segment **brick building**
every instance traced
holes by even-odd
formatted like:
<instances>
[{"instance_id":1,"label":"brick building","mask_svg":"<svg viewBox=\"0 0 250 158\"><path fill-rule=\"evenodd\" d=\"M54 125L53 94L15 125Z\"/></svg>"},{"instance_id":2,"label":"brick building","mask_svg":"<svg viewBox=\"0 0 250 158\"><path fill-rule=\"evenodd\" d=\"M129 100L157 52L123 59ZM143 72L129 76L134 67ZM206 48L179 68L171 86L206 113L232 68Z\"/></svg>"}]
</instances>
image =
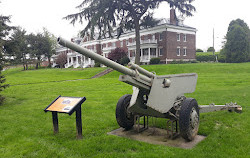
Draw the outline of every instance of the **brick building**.
<instances>
[{"instance_id":1,"label":"brick building","mask_svg":"<svg viewBox=\"0 0 250 158\"><path fill-rule=\"evenodd\" d=\"M150 28L140 30L140 34L141 38L140 45L141 50L140 53L140 59L141 63L145 64L149 63L150 59L157 57L161 59L161 63L169 63L172 61L184 60L183 61L195 60L196 48L196 29L183 24L183 20L177 18L174 9L170 9L170 20L163 19L157 26ZM135 52L136 48L135 39L135 31L123 33L118 40L115 36L112 38L104 38L100 40L90 40L89 36L85 36L82 40L78 39L74 39L73 41L88 49L92 50L97 53L106 57L107 57L110 52L117 47L122 47L128 51L128 56L132 62L135 60ZM90 59L85 57L78 53L70 51L65 48L61 48L56 52L59 53L64 51L68 51L68 62L65 67L75 66L73 67L82 67L93 66L94 62Z\"/></svg>"}]
</instances>

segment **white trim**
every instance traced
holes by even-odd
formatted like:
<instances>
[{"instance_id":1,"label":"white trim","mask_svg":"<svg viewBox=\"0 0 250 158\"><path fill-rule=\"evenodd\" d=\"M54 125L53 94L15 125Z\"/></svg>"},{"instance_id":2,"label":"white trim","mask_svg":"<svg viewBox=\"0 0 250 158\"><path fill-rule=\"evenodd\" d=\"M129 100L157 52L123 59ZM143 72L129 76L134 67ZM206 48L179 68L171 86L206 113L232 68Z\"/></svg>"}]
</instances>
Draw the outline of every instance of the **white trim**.
<instances>
[{"instance_id":1,"label":"white trim","mask_svg":"<svg viewBox=\"0 0 250 158\"><path fill-rule=\"evenodd\" d=\"M195 35L197 30L194 28L184 27L180 26L176 26L165 24L157 26L154 27L141 30L140 29L140 34L141 36L151 34L153 34L165 31L167 30L171 32L175 32L182 33L191 34ZM124 34L119 37L119 40L122 40L131 38L135 38L135 30L132 31ZM112 42L117 40L117 38L113 37L115 38L107 38L99 40L97 40L103 42L107 41Z\"/></svg>"},{"instance_id":2,"label":"white trim","mask_svg":"<svg viewBox=\"0 0 250 158\"><path fill-rule=\"evenodd\" d=\"M175 28L168 28L169 33L170 32L174 32L178 33L189 34L194 35L197 33L195 31L189 30L182 30Z\"/></svg>"},{"instance_id":3,"label":"white trim","mask_svg":"<svg viewBox=\"0 0 250 158\"><path fill-rule=\"evenodd\" d=\"M91 40L93 41L89 41L80 43L80 46L87 46L99 44L104 43L100 40Z\"/></svg>"},{"instance_id":4,"label":"white trim","mask_svg":"<svg viewBox=\"0 0 250 158\"><path fill-rule=\"evenodd\" d=\"M183 47L183 56L187 56L187 47Z\"/></svg>"},{"instance_id":5,"label":"white trim","mask_svg":"<svg viewBox=\"0 0 250 158\"><path fill-rule=\"evenodd\" d=\"M181 54L181 50L179 46L177 46L177 50L179 49L177 56L180 56ZM177 53L177 51L175 52Z\"/></svg>"}]
</instances>

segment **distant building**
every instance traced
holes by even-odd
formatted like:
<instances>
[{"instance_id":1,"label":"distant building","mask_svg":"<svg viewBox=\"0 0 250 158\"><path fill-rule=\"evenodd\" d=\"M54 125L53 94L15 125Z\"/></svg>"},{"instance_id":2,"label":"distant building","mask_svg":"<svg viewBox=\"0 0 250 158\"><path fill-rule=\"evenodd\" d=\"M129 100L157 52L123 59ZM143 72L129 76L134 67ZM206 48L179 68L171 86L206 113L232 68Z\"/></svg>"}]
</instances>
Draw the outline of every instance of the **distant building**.
<instances>
[{"instance_id":1,"label":"distant building","mask_svg":"<svg viewBox=\"0 0 250 158\"><path fill-rule=\"evenodd\" d=\"M161 63L169 63L174 60L177 61L181 60L186 61L195 60L196 48L196 29L192 27L187 26L183 24L183 20L176 17L175 10L171 8L170 13L170 20L163 19L157 26L150 28L140 30L140 34L141 38L140 45L141 50L140 55L140 61L144 64L148 64L151 58L160 58ZM107 57L110 52L117 47L122 47L128 51L128 56L132 62L135 60L136 43L135 42L135 32L133 31L123 33L117 40L117 37L111 38L106 38L99 40L95 39L91 40L89 36L85 36L82 40L76 38L71 40L83 47L91 50L103 56ZM57 54L64 52L68 52L68 61L65 67L86 67L94 65L94 61L75 52L64 47L62 47L57 50Z\"/></svg>"}]
</instances>

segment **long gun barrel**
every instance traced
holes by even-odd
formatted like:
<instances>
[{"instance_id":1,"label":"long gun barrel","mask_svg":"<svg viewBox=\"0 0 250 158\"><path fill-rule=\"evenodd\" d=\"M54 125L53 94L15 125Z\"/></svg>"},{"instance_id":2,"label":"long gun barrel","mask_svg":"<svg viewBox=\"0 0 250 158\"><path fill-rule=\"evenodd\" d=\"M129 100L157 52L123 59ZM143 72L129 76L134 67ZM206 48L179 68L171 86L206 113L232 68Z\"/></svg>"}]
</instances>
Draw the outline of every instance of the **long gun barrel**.
<instances>
[{"instance_id":1,"label":"long gun barrel","mask_svg":"<svg viewBox=\"0 0 250 158\"><path fill-rule=\"evenodd\" d=\"M132 65L130 69L115 62L100 55L82 47L72 42L59 37L57 41L58 41L59 44L77 52L83 55L92 59L118 71L126 75L128 75L132 77L135 77L147 82L147 83L151 83L154 76L155 75L145 70L141 68L139 69L136 67L140 67L136 65ZM138 73L139 72L143 73L141 74L137 73L135 70L131 70L134 69L138 69ZM142 75L143 74L145 75Z\"/></svg>"}]
</instances>

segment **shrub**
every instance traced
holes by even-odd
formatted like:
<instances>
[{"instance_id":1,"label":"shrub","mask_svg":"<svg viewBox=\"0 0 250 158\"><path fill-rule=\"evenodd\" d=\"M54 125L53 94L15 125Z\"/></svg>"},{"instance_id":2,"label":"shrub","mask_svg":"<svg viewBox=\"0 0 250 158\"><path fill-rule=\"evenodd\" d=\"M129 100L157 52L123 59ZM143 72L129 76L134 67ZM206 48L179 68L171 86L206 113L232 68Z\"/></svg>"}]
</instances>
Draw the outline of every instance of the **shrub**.
<instances>
[{"instance_id":1,"label":"shrub","mask_svg":"<svg viewBox=\"0 0 250 158\"><path fill-rule=\"evenodd\" d=\"M200 63L196 60L192 60L189 62L194 63Z\"/></svg>"},{"instance_id":2,"label":"shrub","mask_svg":"<svg viewBox=\"0 0 250 158\"><path fill-rule=\"evenodd\" d=\"M202 62L215 61L215 56L211 55L196 55L196 60Z\"/></svg>"},{"instance_id":3,"label":"shrub","mask_svg":"<svg viewBox=\"0 0 250 158\"><path fill-rule=\"evenodd\" d=\"M64 68L64 66L67 62L67 53L61 53L57 56L56 60L56 64L57 64L61 67L59 68Z\"/></svg>"},{"instance_id":4,"label":"shrub","mask_svg":"<svg viewBox=\"0 0 250 158\"><path fill-rule=\"evenodd\" d=\"M112 60L118 63L120 62L123 57L127 56L128 52L123 48L119 48L119 47L111 51L108 55L108 59Z\"/></svg>"},{"instance_id":5,"label":"shrub","mask_svg":"<svg viewBox=\"0 0 250 158\"><path fill-rule=\"evenodd\" d=\"M130 60L127 56L123 56L125 57L122 57L119 63L122 65L127 65L130 61Z\"/></svg>"},{"instance_id":6,"label":"shrub","mask_svg":"<svg viewBox=\"0 0 250 158\"><path fill-rule=\"evenodd\" d=\"M191 60L187 61L179 60L178 61L174 60L169 64L181 64L194 63L198 63L198 61L196 60Z\"/></svg>"},{"instance_id":7,"label":"shrub","mask_svg":"<svg viewBox=\"0 0 250 158\"><path fill-rule=\"evenodd\" d=\"M226 36L226 42L224 46L224 53L226 58L226 62L233 63L237 63L244 62L248 61L250 54L250 30L248 26L244 21L240 19L235 19L237 20L232 20L229 25L228 30Z\"/></svg>"},{"instance_id":8,"label":"shrub","mask_svg":"<svg viewBox=\"0 0 250 158\"><path fill-rule=\"evenodd\" d=\"M223 55L219 54L218 57L218 61L224 63L226 62L226 57Z\"/></svg>"},{"instance_id":9,"label":"shrub","mask_svg":"<svg viewBox=\"0 0 250 158\"><path fill-rule=\"evenodd\" d=\"M207 52L212 52L216 50L212 47L209 47L207 50Z\"/></svg>"},{"instance_id":10,"label":"shrub","mask_svg":"<svg viewBox=\"0 0 250 158\"><path fill-rule=\"evenodd\" d=\"M95 62L94 68L95 67L100 67L102 65L98 62Z\"/></svg>"},{"instance_id":11,"label":"shrub","mask_svg":"<svg viewBox=\"0 0 250 158\"><path fill-rule=\"evenodd\" d=\"M197 49L196 52L203 52L203 50L199 49Z\"/></svg>"},{"instance_id":12,"label":"shrub","mask_svg":"<svg viewBox=\"0 0 250 158\"><path fill-rule=\"evenodd\" d=\"M150 60L150 64L159 64L160 62L160 58L151 58Z\"/></svg>"}]
</instances>

